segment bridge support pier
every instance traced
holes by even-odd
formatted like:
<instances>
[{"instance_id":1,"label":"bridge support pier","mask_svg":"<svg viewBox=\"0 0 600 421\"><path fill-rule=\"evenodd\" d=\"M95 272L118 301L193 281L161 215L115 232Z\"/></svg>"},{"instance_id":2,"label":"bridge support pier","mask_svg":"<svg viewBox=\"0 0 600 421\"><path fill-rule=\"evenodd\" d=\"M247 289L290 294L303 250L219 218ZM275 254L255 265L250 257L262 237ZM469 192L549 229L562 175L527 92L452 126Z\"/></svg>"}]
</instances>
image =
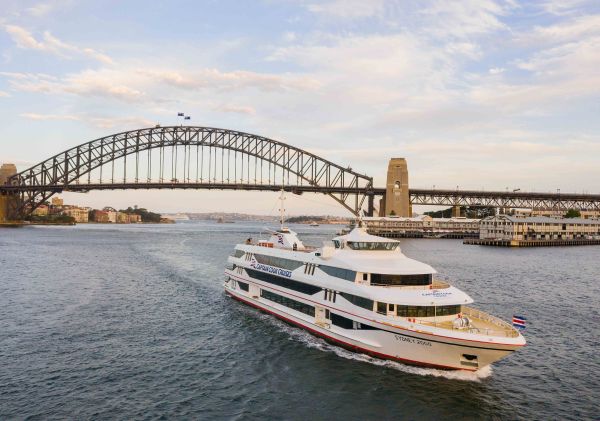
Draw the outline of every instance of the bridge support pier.
<instances>
[{"instance_id":1,"label":"bridge support pier","mask_svg":"<svg viewBox=\"0 0 600 421\"><path fill-rule=\"evenodd\" d=\"M456 205L454 205L452 209L452 217L460 217L461 215L461 210L460 206Z\"/></svg>"},{"instance_id":2,"label":"bridge support pier","mask_svg":"<svg viewBox=\"0 0 600 421\"><path fill-rule=\"evenodd\" d=\"M15 201L19 199L13 194L0 194L0 223L9 221L15 218L11 214L12 210L14 207ZM17 172L16 166L13 164L3 164L0 168L0 185L5 184L11 176L15 175Z\"/></svg>"},{"instance_id":3,"label":"bridge support pier","mask_svg":"<svg viewBox=\"0 0 600 421\"><path fill-rule=\"evenodd\" d=\"M412 212L409 195L408 174L407 163L405 158L392 158L389 162L388 167L386 188L385 201L385 212L383 216L393 215L403 217L412 217Z\"/></svg>"}]
</instances>

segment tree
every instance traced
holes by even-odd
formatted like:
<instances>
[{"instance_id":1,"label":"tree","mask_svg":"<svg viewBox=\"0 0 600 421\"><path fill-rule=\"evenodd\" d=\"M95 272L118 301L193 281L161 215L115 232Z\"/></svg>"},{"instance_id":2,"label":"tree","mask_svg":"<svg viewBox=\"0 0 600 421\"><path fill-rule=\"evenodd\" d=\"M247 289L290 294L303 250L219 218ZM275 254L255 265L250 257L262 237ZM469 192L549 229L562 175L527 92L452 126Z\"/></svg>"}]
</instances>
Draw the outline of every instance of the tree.
<instances>
[{"instance_id":1,"label":"tree","mask_svg":"<svg viewBox=\"0 0 600 421\"><path fill-rule=\"evenodd\" d=\"M569 209L565 215L563 216L566 218L577 218L581 217L581 213L579 210L575 209Z\"/></svg>"},{"instance_id":2,"label":"tree","mask_svg":"<svg viewBox=\"0 0 600 421\"><path fill-rule=\"evenodd\" d=\"M389 216L396 216L396 214L394 210L390 210L392 211L390 212Z\"/></svg>"}]
</instances>

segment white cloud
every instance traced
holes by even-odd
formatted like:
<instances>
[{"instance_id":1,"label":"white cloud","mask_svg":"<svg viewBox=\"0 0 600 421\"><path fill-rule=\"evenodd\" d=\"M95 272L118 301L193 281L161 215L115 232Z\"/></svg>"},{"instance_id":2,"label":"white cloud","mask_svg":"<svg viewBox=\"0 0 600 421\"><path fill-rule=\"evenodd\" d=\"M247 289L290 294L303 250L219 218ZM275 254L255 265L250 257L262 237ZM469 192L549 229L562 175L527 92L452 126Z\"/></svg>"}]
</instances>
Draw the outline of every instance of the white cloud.
<instances>
[{"instance_id":1,"label":"white cloud","mask_svg":"<svg viewBox=\"0 0 600 421\"><path fill-rule=\"evenodd\" d=\"M10 97L10 94L4 91L0 91L0 98L5 98Z\"/></svg>"},{"instance_id":2,"label":"white cloud","mask_svg":"<svg viewBox=\"0 0 600 421\"><path fill-rule=\"evenodd\" d=\"M591 36L600 35L600 15L587 15L576 17L567 21L563 21L546 26L536 26L530 31L519 34L515 37L518 42L539 48L545 45L552 44L570 42L576 42Z\"/></svg>"},{"instance_id":3,"label":"white cloud","mask_svg":"<svg viewBox=\"0 0 600 421\"><path fill-rule=\"evenodd\" d=\"M24 10L34 17L40 18L46 16L55 10L66 6L70 4L73 0L49 0L42 2L38 3Z\"/></svg>"},{"instance_id":4,"label":"white cloud","mask_svg":"<svg viewBox=\"0 0 600 421\"><path fill-rule=\"evenodd\" d=\"M97 117L86 115L62 114L21 113L20 116L27 119L37 121L77 121L85 123L93 127L108 129L118 127L150 127L157 123L148 119L137 117Z\"/></svg>"},{"instance_id":5,"label":"white cloud","mask_svg":"<svg viewBox=\"0 0 600 421\"><path fill-rule=\"evenodd\" d=\"M245 106L227 105L223 105L215 108L217 109L215 110L227 113L234 113L252 115L256 113L256 110L252 107Z\"/></svg>"},{"instance_id":6,"label":"white cloud","mask_svg":"<svg viewBox=\"0 0 600 421\"><path fill-rule=\"evenodd\" d=\"M547 13L553 14L559 16L572 14L576 12L579 8L587 3L592 3L588 0L545 0L540 5L541 9Z\"/></svg>"},{"instance_id":7,"label":"white cloud","mask_svg":"<svg viewBox=\"0 0 600 421\"><path fill-rule=\"evenodd\" d=\"M41 40L37 40L32 33L22 27L15 25L5 25L5 29L18 47L24 49L30 49L49 53L64 58L71 58L71 55L85 56L105 64L113 64L112 59L107 55L90 48L81 48L64 42L55 37L49 31L44 32Z\"/></svg>"},{"instance_id":8,"label":"white cloud","mask_svg":"<svg viewBox=\"0 0 600 421\"><path fill-rule=\"evenodd\" d=\"M465 39L471 37L508 29L507 25L501 21L501 17L507 15L515 6L513 1L477 0L463 0L459 2L451 2L444 0L437 0L430 4L425 6L420 12L427 25L424 30L430 34L441 38L450 37Z\"/></svg>"},{"instance_id":9,"label":"white cloud","mask_svg":"<svg viewBox=\"0 0 600 421\"><path fill-rule=\"evenodd\" d=\"M300 76L281 74L269 74L238 70L239 71L224 72L214 69L204 69L193 72L186 72L167 70L138 70L139 74L150 77L175 87L187 89L207 89L224 90L247 89L253 88L263 91L296 90L312 89L319 86L316 80Z\"/></svg>"},{"instance_id":10,"label":"white cloud","mask_svg":"<svg viewBox=\"0 0 600 421\"><path fill-rule=\"evenodd\" d=\"M307 9L311 12L337 18L346 19L352 19L363 18L381 15L384 12L385 0L329 0L316 3L311 3L307 5Z\"/></svg>"}]
</instances>

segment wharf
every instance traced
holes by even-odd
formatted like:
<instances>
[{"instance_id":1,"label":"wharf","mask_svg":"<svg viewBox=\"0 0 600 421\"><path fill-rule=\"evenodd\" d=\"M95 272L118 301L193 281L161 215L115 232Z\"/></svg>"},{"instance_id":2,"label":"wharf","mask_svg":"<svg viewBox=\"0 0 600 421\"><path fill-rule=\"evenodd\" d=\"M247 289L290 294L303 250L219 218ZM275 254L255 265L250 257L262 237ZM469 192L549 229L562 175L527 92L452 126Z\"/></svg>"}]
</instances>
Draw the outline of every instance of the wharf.
<instances>
[{"instance_id":1,"label":"wharf","mask_svg":"<svg viewBox=\"0 0 600 421\"><path fill-rule=\"evenodd\" d=\"M582 239L560 240L503 240L481 239L468 238L463 240L463 244L472 245L499 246L497 247L538 247L561 246L571 246L594 245L600 245L600 239Z\"/></svg>"},{"instance_id":2,"label":"wharf","mask_svg":"<svg viewBox=\"0 0 600 421\"><path fill-rule=\"evenodd\" d=\"M382 237L391 238L416 238L439 239L461 239L478 237L480 233L451 232L442 232L420 231L394 231L372 230L368 229L367 232L370 234Z\"/></svg>"}]
</instances>

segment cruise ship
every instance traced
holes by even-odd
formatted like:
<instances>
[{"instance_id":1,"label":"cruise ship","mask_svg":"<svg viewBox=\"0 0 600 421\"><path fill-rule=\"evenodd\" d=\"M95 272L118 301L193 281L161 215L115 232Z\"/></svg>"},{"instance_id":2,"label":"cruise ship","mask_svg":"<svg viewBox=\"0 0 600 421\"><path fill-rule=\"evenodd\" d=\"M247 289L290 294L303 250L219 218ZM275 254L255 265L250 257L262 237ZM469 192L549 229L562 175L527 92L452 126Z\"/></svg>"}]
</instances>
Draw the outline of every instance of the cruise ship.
<instances>
[{"instance_id":1,"label":"cruise ship","mask_svg":"<svg viewBox=\"0 0 600 421\"><path fill-rule=\"evenodd\" d=\"M525 344L525 339L511 324L470 306L474 302L466 293L436 278L436 272L431 266L405 256L401 251L399 241L370 235L359 225L347 234L336 237L317 248L305 246L294 231L284 227L271 231L269 239L255 242L250 239L236 246L233 255L227 258L230 265L226 270L225 290L231 297L306 330L317 336L347 349L379 358L415 365L444 369L475 371L507 356Z\"/></svg>"}]
</instances>

